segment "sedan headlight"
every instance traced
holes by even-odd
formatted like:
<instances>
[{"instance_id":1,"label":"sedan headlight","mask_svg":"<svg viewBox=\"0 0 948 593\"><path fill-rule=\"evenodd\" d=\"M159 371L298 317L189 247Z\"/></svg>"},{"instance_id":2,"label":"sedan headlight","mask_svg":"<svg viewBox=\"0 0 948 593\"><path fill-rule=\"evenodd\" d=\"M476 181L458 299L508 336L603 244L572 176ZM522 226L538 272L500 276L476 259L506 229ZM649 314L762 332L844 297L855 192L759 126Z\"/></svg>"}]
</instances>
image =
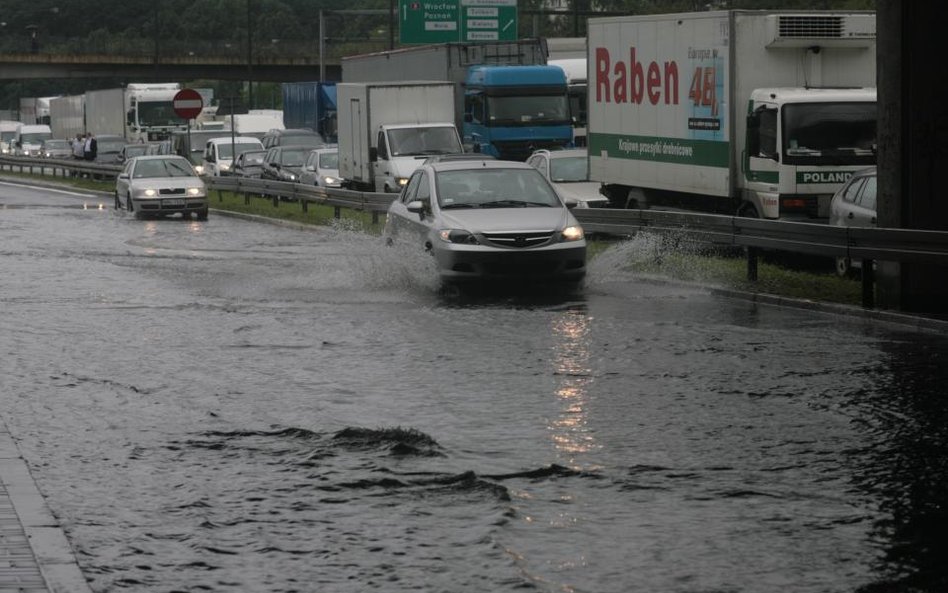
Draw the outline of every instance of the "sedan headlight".
<instances>
[{"instance_id":1,"label":"sedan headlight","mask_svg":"<svg viewBox=\"0 0 948 593\"><path fill-rule=\"evenodd\" d=\"M450 243L461 244L479 244L477 237L471 232L461 229L444 229L439 231L439 238L443 241Z\"/></svg>"},{"instance_id":2,"label":"sedan headlight","mask_svg":"<svg viewBox=\"0 0 948 593\"><path fill-rule=\"evenodd\" d=\"M571 226L565 228L561 233L561 237L563 241L567 242L578 241L584 239L584 232L581 226Z\"/></svg>"},{"instance_id":3,"label":"sedan headlight","mask_svg":"<svg viewBox=\"0 0 948 593\"><path fill-rule=\"evenodd\" d=\"M190 196L198 196L203 194L203 192L200 188L194 187L190 187L192 188L187 188L187 194Z\"/></svg>"},{"instance_id":4,"label":"sedan headlight","mask_svg":"<svg viewBox=\"0 0 948 593\"><path fill-rule=\"evenodd\" d=\"M404 187L408 182L408 178L398 177L400 178L396 178L396 182L400 187Z\"/></svg>"},{"instance_id":5,"label":"sedan headlight","mask_svg":"<svg viewBox=\"0 0 948 593\"><path fill-rule=\"evenodd\" d=\"M203 165L195 165L194 168L197 174L199 175L203 175L204 173L204 169Z\"/></svg>"},{"instance_id":6,"label":"sedan headlight","mask_svg":"<svg viewBox=\"0 0 948 593\"><path fill-rule=\"evenodd\" d=\"M146 197L153 197L157 195L158 194L157 190L148 188L142 191L142 195Z\"/></svg>"}]
</instances>

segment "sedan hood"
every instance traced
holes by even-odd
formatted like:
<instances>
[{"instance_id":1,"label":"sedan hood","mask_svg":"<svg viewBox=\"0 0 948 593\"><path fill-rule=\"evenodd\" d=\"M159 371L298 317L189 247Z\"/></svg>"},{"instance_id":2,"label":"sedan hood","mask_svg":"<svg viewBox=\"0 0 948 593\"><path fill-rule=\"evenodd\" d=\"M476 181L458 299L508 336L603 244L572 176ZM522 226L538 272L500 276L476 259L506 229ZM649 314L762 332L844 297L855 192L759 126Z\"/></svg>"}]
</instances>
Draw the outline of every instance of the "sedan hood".
<instances>
[{"instance_id":1,"label":"sedan hood","mask_svg":"<svg viewBox=\"0 0 948 593\"><path fill-rule=\"evenodd\" d=\"M489 209L442 211L443 228L455 228L467 230L473 232L494 232L539 231L559 229L576 224L571 214L564 208L495 208Z\"/></svg>"},{"instance_id":2,"label":"sedan hood","mask_svg":"<svg viewBox=\"0 0 948 593\"><path fill-rule=\"evenodd\" d=\"M138 189L163 189L186 188L197 187L203 190L205 185L201 179L190 177L158 177L154 178L142 178L133 180L132 185Z\"/></svg>"},{"instance_id":3,"label":"sedan hood","mask_svg":"<svg viewBox=\"0 0 948 593\"><path fill-rule=\"evenodd\" d=\"M597 182L559 182L554 185L563 198L570 198L584 202L604 202L608 200L599 193L600 184Z\"/></svg>"}]
</instances>

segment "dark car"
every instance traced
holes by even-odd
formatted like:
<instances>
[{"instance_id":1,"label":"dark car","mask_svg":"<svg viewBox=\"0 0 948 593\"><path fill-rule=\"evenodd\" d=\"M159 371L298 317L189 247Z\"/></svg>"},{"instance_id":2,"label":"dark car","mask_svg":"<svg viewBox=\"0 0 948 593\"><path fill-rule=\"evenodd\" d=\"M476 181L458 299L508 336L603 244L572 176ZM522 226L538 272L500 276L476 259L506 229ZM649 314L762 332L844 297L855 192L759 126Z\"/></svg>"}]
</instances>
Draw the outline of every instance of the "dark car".
<instances>
[{"instance_id":1,"label":"dark car","mask_svg":"<svg viewBox=\"0 0 948 593\"><path fill-rule=\"evenodd\" d=\"M115 135L102 135L96 136L97 150L95 162L102 164L122 164L121 157L122 149L128 143L124 137Z\"/></svg>"},{"instance_id":2,"label":"dark car","mask_svg":"<svg viewBox=\"0 0 948 593\"><path fill-rule=\"evenodd\" d=\"M263 167L264 161L267 151L246 151L238 155L234 163L233 170L233 175L246 178L260 178Z\"/></svg>"},{"instance_id":3,"label":"dark car","mask_svg":"<svg viewBox=\"0 0 948 593\"><path fill-rule=\"evenodd\" d=\"M268 149L273 147L282 146L306 146L312 149L321 147L327 144L320 134L308 129L284 129L282 130L272 130L262 137L263 146Z\"/></svg>"},{"instance_id":4,"label":"dark car","mask_svg":"<svg viewBox=\"0 0 948 593\"><path fill-rule=\"evenodd\" d=\"M266 154L261 171L261 178L289 182L299 182L302 169L312 148L307 146L278 146L269 149Z\"/></svg>"},{"instance_id":5,"label":"dark car","mask_svg":"<svg viewBox=\"0 0 948 593\"><path fill-rule=\"evenodd\" d=\"M149 145L144 143L131 143L123 146L119 156L120 161L123 163L128 160L137 156L142 156L148 154Z\"/></svg>"}]
</instances>

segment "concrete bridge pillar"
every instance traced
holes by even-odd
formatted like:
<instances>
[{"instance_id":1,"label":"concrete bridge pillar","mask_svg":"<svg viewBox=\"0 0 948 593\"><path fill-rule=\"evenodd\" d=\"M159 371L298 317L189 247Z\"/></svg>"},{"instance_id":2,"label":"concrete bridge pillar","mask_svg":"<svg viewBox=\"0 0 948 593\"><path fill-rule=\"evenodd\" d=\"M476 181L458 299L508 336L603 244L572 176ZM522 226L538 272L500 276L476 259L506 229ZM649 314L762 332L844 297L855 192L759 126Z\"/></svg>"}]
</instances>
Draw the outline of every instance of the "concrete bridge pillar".
<instances>
[{"instance_id":1,"label":"concrete bridge pillar","mask_svg":"<svg viewBox=\"0 0 948 593\"><path fill-rule=\"evenodd\" d=\"M877 71L879 106L878 147L879 182L878 225L884 227L948 231L948 111L945 107L945 98L948 94L948 81L936 40L941 38L948 13L948 1L877 0ZM923 264L880 263L878 273L878 305L884 308L919 313L948 313L948 267Z\"/></svg>"}]
</instances>

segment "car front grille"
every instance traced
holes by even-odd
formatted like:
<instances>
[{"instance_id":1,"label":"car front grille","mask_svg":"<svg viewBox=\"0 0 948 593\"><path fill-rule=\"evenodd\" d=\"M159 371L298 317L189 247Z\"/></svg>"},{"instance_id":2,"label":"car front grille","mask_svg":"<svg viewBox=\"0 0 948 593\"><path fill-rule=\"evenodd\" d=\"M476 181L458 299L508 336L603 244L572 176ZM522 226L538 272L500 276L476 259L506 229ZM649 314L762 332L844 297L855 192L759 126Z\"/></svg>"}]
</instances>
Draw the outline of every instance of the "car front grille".
<instances>
[{"instance_id":1,"label":"car front grille","mask_svg":"<svg viewBox=\"0 0 948 593\"><path fill-rule=\"evenodd\" d=\"M183 195L187 191L183 188L164 188L159 190L159 195Z\"/></svg>"},{"instance_id":2,"label":"car front grille","mask_svg":"<svg viewBox=\"0 0 948 593\"><path fill-rule=\"evenodd\" d=\"M550 243L554 235L554 231L541 231L537 232L511 232L485 233L483 237L496 246L510 248L525 248L534 247Z\"/></svg>"}]
</instances>

